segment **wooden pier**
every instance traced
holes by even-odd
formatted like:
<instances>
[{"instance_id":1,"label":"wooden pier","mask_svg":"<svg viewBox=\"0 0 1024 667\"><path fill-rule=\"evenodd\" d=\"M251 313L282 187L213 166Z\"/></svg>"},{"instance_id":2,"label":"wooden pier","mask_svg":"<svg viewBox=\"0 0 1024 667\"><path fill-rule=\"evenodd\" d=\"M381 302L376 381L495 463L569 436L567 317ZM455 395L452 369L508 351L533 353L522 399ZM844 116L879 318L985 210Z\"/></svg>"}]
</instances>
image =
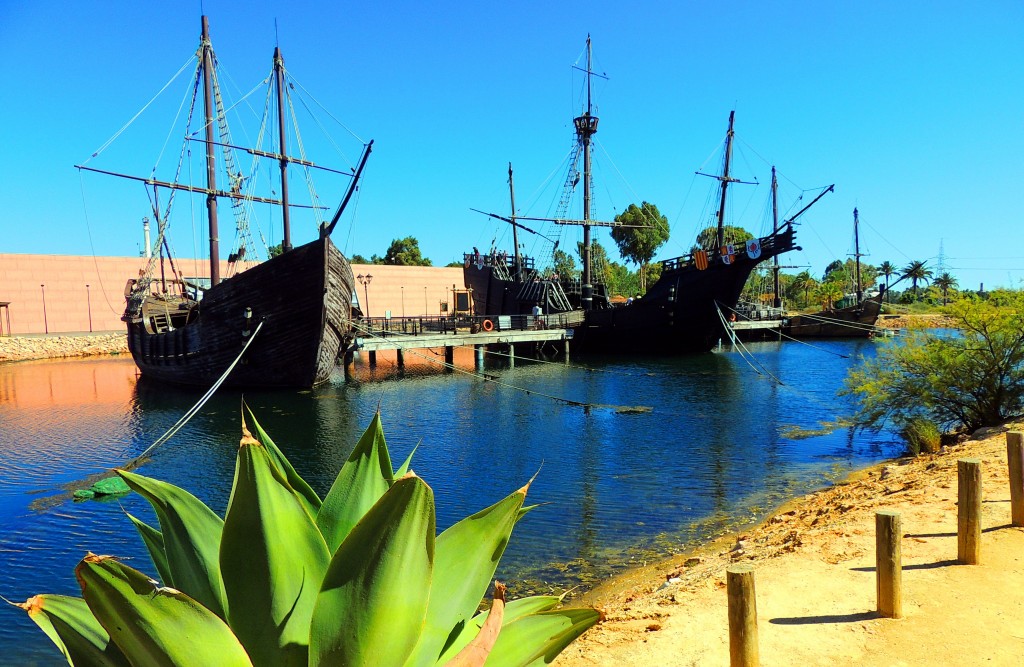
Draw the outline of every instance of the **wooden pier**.
<instances>
[{"instance_id":1,"label":"wooden pier","mask_svg":"<svg viewBox=\"0 0 1024 667\"><path fill-rule=\"evenodd\" d=\"M583 314L561 313L557 315L476 317L469 321L454 322L447 319L403 318L364 320L351 350L346 355L344 361L346 368L353 362L353 352L366 353L370 368L376 367L376 353L380 351L396 351L398 369L404 368L406 351L443 348L445 363L449 370L454 361L455 348L472 346L476 352L476 366L481 367L486 348L495 347L508 351L510 365L514 366L517 345L538 345L553 342L564 354L564 359L568 362L573 326L581 323Z\"/></svg>"}]
</instances>

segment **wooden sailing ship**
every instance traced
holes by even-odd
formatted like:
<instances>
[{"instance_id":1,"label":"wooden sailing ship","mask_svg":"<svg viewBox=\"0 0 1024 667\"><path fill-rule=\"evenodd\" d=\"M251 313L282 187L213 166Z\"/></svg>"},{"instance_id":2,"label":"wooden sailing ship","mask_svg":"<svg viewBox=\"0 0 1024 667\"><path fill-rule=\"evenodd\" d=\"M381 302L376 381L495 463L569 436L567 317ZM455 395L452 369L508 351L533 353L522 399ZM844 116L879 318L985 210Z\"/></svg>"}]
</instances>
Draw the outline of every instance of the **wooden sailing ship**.
<instances>
[{"instance_id":1,"label":"wooden sailing ship","mask_svg":"<svg viewBox=\"0 0 1024 667\"><path fill-rule=\"evenodd\" d=\"M861 280L861 273L859 237L859 211L855 208L853 212L854 219L855 261L855 290L854 294L844 298L852 302L844 306L841 301L836 307L829 308L813 313L795 315L789 318L783 328L783 334L795 338L868 338L876 333L876 323L879 316L884 292L865 298Z\"/></svg>"},{"instance_id":2,"label":"wooden sailing ship","mask_svg":"<svg viewBox=\"0 0 1024 667\"><path fill-rule=\"evenodd\" d=\"M288 167L297 164L308 170L320 167L307 160L287 155L285 110L288 87L283 57L275 47L271 78L275 95L268 97L267 111L276 106L278 142L276 152L242 148L256 158L268 158L280 164L280 197L261 197L253 194L233 159L235 146L230 139L218 85L207 17L203 16L201 41L193 86L192 109L203 99L203 133L198 141L205 151L206 182L202 187L181 182L178 171L171 180L137 177L82 166L78 168L142 181L151 191L152 211L159 229L149 262L125 287L126 307L122 319L126 322L130 352L143 377L177 384L210 386L227 372L226 385L240 387L310 387L328 380L339 355L351 342L353 274L348 261L329 238L357 185L373 143L364 144L358 166L344 173L351 179L331 221L320 221L316 240L292 248L290 216L291 208L324 208L299 205L288 198ZM169 192L168 203L178 191L205 194L209 235L209 286L187 279L171 256L166 233L171 204L163 212L159 207L159 192ZM253 201L281 206L283 234L280 252L255 265L244 261L251 244L243 244L228 257L228 275L222 277L218 225L219 199L229 199L237 219ZM217 152L228 171L228 188L217 184Z\"/></svg>"},{"instance_id":3,"label":"wooden sailing ship","mask_svg":"<svg viewBox=\"0 0 1024 667\"><path fill-rule=\"evenodd\" d=\"M737 181L730 176L734 115L730 112L722 174L716 176L720 189L716 242L713 248L697 248L690 254L663 261L661 275L642 297L625 306L612 305L604 285L594 279L591 251L591 228L620 226L620 222L601 222L591 217L591 141L598 128L598 117L593 114L590 91L592 72L591 43L587 38L586 108L574 121L577 142L574 156L579 156L583 166L581 178L568 178L567 182L583 184L583 216L581 220L549 219L557 225L580 225L583 230L582 254L583 268L580 281L568 281L561 277L542 277L531 259L520 255L517 239L512 257L491 253L483 257L477 250L464 256L466 286L473 290L477 312L490 315L526 313L539 302L545 313L576 309L583 311L584 322L573 330L574 351L597 351L618 354L667 354L708 352L727 334L725 317L734 309L750 272L761 262L796 248L792 217L767 236L739 244L730 244L725 237L725 210L729 184ZM512 218L488 214L511 223L513 230L528 229L519 221L544 220L540 218L515 217L514 196Z\"/></svg>"}]
</instances>

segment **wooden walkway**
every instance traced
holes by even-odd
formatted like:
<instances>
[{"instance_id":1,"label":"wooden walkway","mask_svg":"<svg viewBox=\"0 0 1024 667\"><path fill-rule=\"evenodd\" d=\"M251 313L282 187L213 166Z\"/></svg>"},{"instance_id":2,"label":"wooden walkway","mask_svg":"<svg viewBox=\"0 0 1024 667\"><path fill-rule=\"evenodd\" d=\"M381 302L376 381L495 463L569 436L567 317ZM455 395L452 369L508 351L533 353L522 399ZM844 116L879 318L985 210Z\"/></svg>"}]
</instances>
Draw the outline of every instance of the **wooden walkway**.
<instances>
[{"instance_id":1,"label":"wooden walkway","mask_svg":"<svg viewBox=\"0 0 1024 667\"><path fill-rule=\"evenodd\" d=\"M353 362L353 352L366 353L370 367L376 366L376 353L380 351L396 351L398 368L404 368L405 351L444 348L445 363L451 365L454 360L454 348L472 346L476 351L477 366L482 365L485 348L498 347L508 351L510 363L514 365L516 345L554 343L564 352L564 358L568 361L570 344L573 334L572 326L582 320L582 314L563 313L537 317L527 316L509 316L489 318L476 317L472 327L445 327L439 332L435 323L411 317L404 321L396 319L386 321L364 320L364 328L357 336L353 348L344 359L346 367Z\"/></svg>"}]
</instances>

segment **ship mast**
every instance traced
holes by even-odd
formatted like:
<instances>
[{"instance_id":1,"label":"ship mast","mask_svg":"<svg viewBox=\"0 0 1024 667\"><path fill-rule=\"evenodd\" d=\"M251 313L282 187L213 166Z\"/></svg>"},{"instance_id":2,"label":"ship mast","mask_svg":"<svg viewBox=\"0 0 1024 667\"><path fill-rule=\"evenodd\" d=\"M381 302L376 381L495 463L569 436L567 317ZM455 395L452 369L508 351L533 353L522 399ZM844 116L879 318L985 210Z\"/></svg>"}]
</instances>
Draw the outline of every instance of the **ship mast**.
<instances>
[{"instance_id":1,"label":"ship mast","mask_svg":"<svg viewBox=\"0 0 1024 667\"><path fill-rule=\"evenodd\" d=\"M729 176L734 132L733 128L735 110L730 112L726 143L723 172L719 179L721 182L721 192L720 205L717 217L717 245L719 249L724 246L724 221L726 201L727 186L731 180Z\"/></svg>"},{"instance_id":2,"label":"ship mast","mask_svg":"<svg viewBox=\"0 0 1024 667\"><path fill-rule=\"evenodd\" d=\"M861 303L863 294L861 284L861 269L860 260L861 254L859 248L859 226L858 211L856 207L853 212L854 216L855 264L856 296L856 301L858 305Z\"/></svg>"},{"instance_id":3,"label":"ship mast","mask_svg":"<svg viewBox=\"0 0 1024 667\"><path fill-rule=\"evenodd\" d=\"M515 220L516 216L512 163L510 161L508 170L511 211L510 220L512 228L514 251L513 255L514 259L513 269L516 281L520 280L521 272L521 263L517 227Z\"/></svg>"},{"instance_id":4,"label":"ship mast","mask_svg":"<svg viewBox=\"0 0 1024 667\"><path fill-rule=\"evenodd\" d=\"M284 107L284 60L279 48L275 46L274 55L274 67L278 114L278 122L281 182L282 219L283 227L282 252L289 252L292 248L290 229L290 220L288 182L288 161L286 147L286 131Z\"/></svg>"},{"instance_id":5,"label":"ship mast","mask_svg":"<svg viewBox=\"0 0 1024 667\"><path fill-rule=\"evenodd\" d=\"M215 144L213 102L213 53L209 35L208 20L207 16L202 16L202 24L201 45L204 88L205 138L207 177L207 204L209 231L210 261L210 274L211 286L217 285L220 281L219 240L217 213L216 176L214 148Z\"/></svg>"},{"instance_id":6,"label":"ship mast","mask_svg":"<svg viewBox=\"0 0 1024 667\"><path fill-rule=\"evenodd\" d=\"M779 277L780 275L779 256L776 253L773 257L773 308L781 308L780 287ZM772 194L773 234L777 234L779 230L778 221L778 216L777 193L778 188L776 172L774 165L771 170L772 176L771 190Z\"/></svg>"},{"instance_id":7,"label":"ship mast","mask_svg":"<svg viewBox=\"0 0 1024 667\"><path fill-rule=\"evenodd\" d=\"M591 137L597 132L598 118L592 115L592 90L591 86L592 68L592 52L591 39L588 34L587 43L587 102L586 111L580 116L574 119L574 123L578 139L583 146L584 164L583 179L584 183L583 218L583 266L581 302L584 310L590 310L592 305L591 226L591 200L591 157L590 153Z\"/></svg>"}]
</instances>

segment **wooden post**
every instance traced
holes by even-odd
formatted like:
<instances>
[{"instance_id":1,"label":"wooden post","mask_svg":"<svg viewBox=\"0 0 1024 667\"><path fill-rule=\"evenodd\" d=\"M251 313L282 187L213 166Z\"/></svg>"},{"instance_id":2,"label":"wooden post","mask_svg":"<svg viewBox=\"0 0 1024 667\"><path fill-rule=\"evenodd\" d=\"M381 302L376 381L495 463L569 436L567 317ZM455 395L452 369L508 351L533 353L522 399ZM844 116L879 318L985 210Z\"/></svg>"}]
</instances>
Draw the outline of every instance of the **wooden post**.
<instances>
[{"instance_id":1,"label":"wooden post","mask_svg":"<svg viewBox=\"0 0 1024 667\"><path fill-rule=\"evenodd\" d=\"M876 511L876 575L877 611L880 616L891 618L902 618L901 516L898 512L891 510Z\"/></svg>"},{"instance_id":2,"label":"wooden post","mask_svg":"<svg viewBox=\"0 0 1024 667\"><path fill-rule=\"evenodd\" d=\"M513 343L509 343L508 347L509 359L509 367L510 369L515 367L515 347Z\"/></svg>"},{"instance_id":3,"label":"wooden post","mask_svg":"<svg viewBox=\"0 0 1024 667\"><path fill-rule=\"evenodd\" d=\"M754 570L753 565L741 564L727 568L727 585L730 646L730 667L758 667L759 658Z\"/></svg>"},{"instance_id":4,"label":"wooden post","mask_svg":"<svg viewBox=\"0 0 1024 667\"><path fill-rule=\"evenodd\" d=\"M958 463L958 561L967 564L978 564L980 560L982 491L980 459L960 459Z\"/></svg>"},{"instance_id":5,"label":"wooden post","mask_svg":"<svg viewBox=\"0 0 1024 667\"><path fill-rule=\"evenodd\" d=\"M397 360L397 366L399 370L403 370L405 366L404 355L403 350L399 348L396 350Z\"/></svg>"},{"instance_id":6,"label":"wooden post","mask_svg":"<svg viewBox=\"0 0 1024 667\"><path fill-rule=\"evenodd\" d=\"M570 362L570 343L567 337L564 341L564 355L565 357L564 362L567 366Z\"/></svg>"},{"instance_id":7,"label":"wooden post","mask_svg":"<svg viewBox=\"0 0 1024 667\"><path fill-rule=\"evenodd\" d=\"M368 359L370 368L372 369L376 367L376 351L368 351Z\"/></svg>"},{"instance_id":8,"label":"wooden post","mask_svg":"<svg viewBox=\"0 0 1024 667\"><path fill-rule=\"evenodd\" d=\"M1015 526L1024 526L1024 433L1012 431L1007 433L1007 453L1009 473L1011 504L1011 523Z\"/></svg>"}]
</instances>

